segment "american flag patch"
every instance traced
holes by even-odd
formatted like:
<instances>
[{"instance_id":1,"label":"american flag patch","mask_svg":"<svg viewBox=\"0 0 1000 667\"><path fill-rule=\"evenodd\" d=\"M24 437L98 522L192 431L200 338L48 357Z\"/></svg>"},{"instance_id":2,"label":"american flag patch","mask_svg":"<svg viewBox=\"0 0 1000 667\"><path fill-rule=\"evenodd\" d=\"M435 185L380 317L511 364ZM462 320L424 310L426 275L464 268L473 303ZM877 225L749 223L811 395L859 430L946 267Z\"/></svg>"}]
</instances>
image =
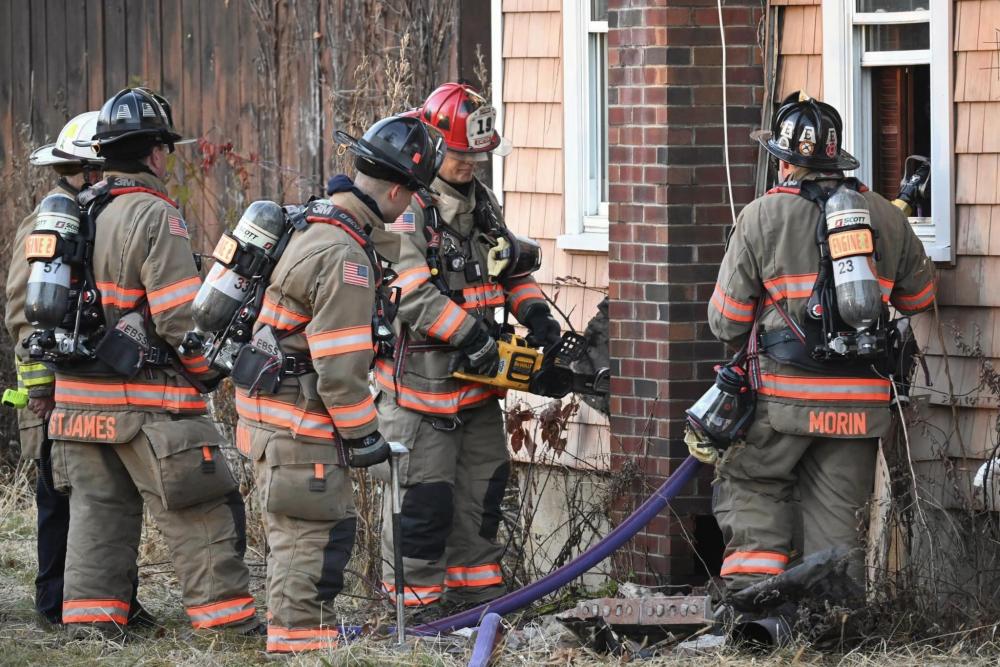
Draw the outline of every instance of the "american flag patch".
<instances>
[{"instance_id":1,"label":"american flag patch","mask_svg":"<svg viewBox=\"0 0 1000 667\"><path fill-rule=\"evenodd\" d=\"M346 261L343 265L343 281L348 284L365 287L369 287L369 267L355 262Z\"/></svg>"},{"instance_id":2,"label":"american flag patch","mask_svg":"<svg viewBox=\"0 0 1000 667\"><path fill-rule=\"evenodd\" d=\"M168 222L169 234L188 239L189 235L188 229L185 222L181 218L173 216L168 216Z\"/></svg>"},{"instance_id":3,"label":"american flag patch","mask_svg":"<svg viewBox=\"0 0 1000 667\"><path fill-rule=\"evenodd\" d=\"M392 223L389 226L389 230L395 232L410 233L415 231L415 217L413 211L405 211Z\"/></svg>"}]
</instances>

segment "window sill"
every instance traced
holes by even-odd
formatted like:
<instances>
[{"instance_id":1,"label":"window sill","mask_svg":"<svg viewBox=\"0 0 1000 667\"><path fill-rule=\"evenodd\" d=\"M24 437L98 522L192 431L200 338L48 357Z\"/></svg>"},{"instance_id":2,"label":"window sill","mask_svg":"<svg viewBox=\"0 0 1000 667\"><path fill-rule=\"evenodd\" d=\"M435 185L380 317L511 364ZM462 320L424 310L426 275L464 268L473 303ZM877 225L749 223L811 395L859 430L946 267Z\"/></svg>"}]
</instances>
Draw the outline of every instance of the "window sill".
<instances>
[{"instance_id":1,"label":"window sill","mask_svg":"<svg viewBox=\"0 0 1000 667\"><path fill-rule=\"evenodd\" d=\"M573 234L564 234L559 236L556 241L556 247L569 252L590 253L607 253L609 245L609 238L607 234L597 233L577 233Z\"/></svg>"}]
</instances>

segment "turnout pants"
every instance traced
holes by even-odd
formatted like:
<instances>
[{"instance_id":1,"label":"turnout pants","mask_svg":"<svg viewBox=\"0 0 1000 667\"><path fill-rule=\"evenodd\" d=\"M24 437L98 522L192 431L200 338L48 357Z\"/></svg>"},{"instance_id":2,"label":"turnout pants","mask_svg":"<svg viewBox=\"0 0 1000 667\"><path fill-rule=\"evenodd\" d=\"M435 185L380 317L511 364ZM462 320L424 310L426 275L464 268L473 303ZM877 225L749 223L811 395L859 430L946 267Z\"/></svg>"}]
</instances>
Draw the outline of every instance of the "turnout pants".
<instances>
[{"instance_id":1,"label":"turnout pants","mask_svg":"<svg viewBox=\"0 0 1000 667\"><path fill-rule=\"evenodd\" d=\"M245 519L243 503L218 447L186 443L185 421L160 421L150 428L148 423L130 441L118 444L54 441L52 458L55 487L69 491L70 516L62 614L64 623L101 623L126 624L137 573L136 557L140 541L143 501L148 506L168 544L190 622L195 628L250 627L256 624L254 601L248 592L249 574L242 558L245 547ZM163 436L172 431L175 437L168 441Z\"/></svg>"},{"instance_id":2,"label":"turnout pants","mask_svg":"<svg viewBox=\"0 0 1000 667\"><path fill-rule=\"evenodd\" d=\"M339 448L331 444L311 444L293 438L290 433L260 428L241 421L237 438L241 449L253 459L256 481L260 494L269 552L267 562L268 652L295 652L329 648L338 636L332 602L344 587L344 573L354 545L357 519L351 478L340 457Z\"/></svg>"},{"instance_id":3,"label":"turnout pants","mask_svg":"<svg viewBox=\"0 0 1000 667\"><path fill-rule=\"evenodd\" d=\"M421 606L439 601L443 597L458 605L492 600L505 592L500 564L504 545L497 542L502 502L510 471L501 410L498 400L460 412L458 420L431 417L398 406L391 394L383 393L378 400L380 429L387 440L401 442L410 450L400 461L402 494L402 550L405 573L404 601L407 606ZM382 557L383 563L383 587L395 601L393 545L391 526L391 495L387 492L383 497ZM381 464L376 473L388 482L388 464Z\"/></svg>"},{"instance_id":4,"label":"turnout pants","mask_svg":"<svg viewBox=\"0 0 1000 667\"><path fill-rule=\"evenodd\" d=\"M779 433L772 428L768 418L767 403L759 400L754 422L747 434L746 443L729 448L716 468L714 512L727 543L721 574L729 591L734 592L786 570L792 546L793 530L800 513L803 533L803 556L836 546L851 548L860 545L858 512L867 501L873 489L877 439L838 439ZM850 567L851 575L863 582L863 553Z\"/></svg>"},{"instance_id":5,"label":"turnout pants","mask_svg":"<svg viewBox=\"0 0 1000 667\"><path fill-rule=\"evenodd\" d=\"M70 513L69 497L55 490L52 478L50 458L51 442L47 440L42 443L40 458L36 460L38 472L35 497L37 512L37 548L38 572L35 581L35 609L52 623L61 623L65 563Z\"/></svg>"}]
</instances>

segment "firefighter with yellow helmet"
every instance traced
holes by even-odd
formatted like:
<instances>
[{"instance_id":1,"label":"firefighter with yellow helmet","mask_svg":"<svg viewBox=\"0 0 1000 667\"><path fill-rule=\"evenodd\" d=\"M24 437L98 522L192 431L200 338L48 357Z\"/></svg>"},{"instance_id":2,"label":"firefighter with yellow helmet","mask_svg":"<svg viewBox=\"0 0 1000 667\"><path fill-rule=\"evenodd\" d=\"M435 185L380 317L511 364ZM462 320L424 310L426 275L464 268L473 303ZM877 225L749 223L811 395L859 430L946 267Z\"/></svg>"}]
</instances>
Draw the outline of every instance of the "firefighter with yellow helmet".
<instances>
[{"instance_id":1,"label":"firefighter with yellow helmet","mask_svg":"<svg viewBox=\"0 0 1000 667\"><path fill-rule=\"evenodd\" d=\"M63 623L117 636L126 630L145 504L163 533L181 586L188 619L195 629L230 629L247 635L261 632L242 555L245 547L244 505L219 446L222 438L207 416L204 394L217 380L203 357L178 355L176 349L191 324L191 302L201 283L186 224L163 184L168 155L181 138L174 129L168 102L149 90L124 89L108 100L100 111L94 136L75 141L76 146L94 146L105 162L105 180L81 194L76 208L65 200L43 201L37 226L27 246L32 262L25 312L37 331L30 337L29 354L56 367L55 406L48 421L55 486L68 492L71 509L62 614Z\"/></svg>"},{"instance_id":2,"label":"firefighter with yellow helmet","mask_svg":"<svg viewBox=\"0 0 1000 667\"><path fill-rule=\"evenodd\" d=\"M495 318L505 307L530 330L529 343L539 347L558 342L561 331L531 273L541 261L537 245L508 231L495 195L474 174L475 167L502 146L494 109L470 86L450 82L433 91L421 107L410 113L443 134L449 150L431 192L418 193L409 208L389 227L419 251L410 265L402 261L395 284L403 290L396 322L398 338L394 358L377 360L378 413L385 437L411 448L402 460L402 551L405 573L404 604L425 609L427 618L454 604L461 605L495 598L505 590L500 564L503 547L497 540L503 494L509 477L509 463L499 399L504 392L491 386L452 377L457 368L490 377L498 368ZM383 535L383 587L395 601L390 507L386 501Z\"/></svg>"}]
</instances>

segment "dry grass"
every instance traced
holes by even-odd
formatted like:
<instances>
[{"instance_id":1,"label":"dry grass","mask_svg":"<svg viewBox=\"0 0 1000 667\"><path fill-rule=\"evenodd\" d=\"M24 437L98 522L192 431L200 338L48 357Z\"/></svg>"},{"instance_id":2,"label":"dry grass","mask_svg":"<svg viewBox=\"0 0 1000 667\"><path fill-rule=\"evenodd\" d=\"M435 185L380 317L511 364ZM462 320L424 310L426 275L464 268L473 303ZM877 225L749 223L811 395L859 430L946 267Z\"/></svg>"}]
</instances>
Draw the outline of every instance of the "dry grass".
<instances>
[{"instance_id":1,"label":"dry grass","mask_svg":"<svg viewBox=\"0 0 1000 667\"><path fill-rule=\"evenodd\" d=\"M239 639L218 635L208 637L192 635L185 619L178 584L171 570L161 536L148 519L140 552L140 598L163 625L154 630L136 632L132 641L123 645L107 641L71 640L63 631L43 629L36 624L32 604L35 534L31 470L22 466L0 491L0 665L95 665L239 665L279 662L292 665L465 665L470 657L472 642L464 637L417 641L400 650L387 640L371 637L350 642L330 651L278 658L265 655L263 638ZM870 642L864 648L830 655L798 646L766 655L751 655L730 650L704 656L668 656L642 662L651 665L695 665L737 667L766 664L867 666L872 665L996 665L1000 659L1000 645L958 634L890 647ZM509 626L494 665L599 665L631 663L627 658L599 655L582 647L550 619L542 619L526 631ZM337 612L345 623L365 621L383 625L391 621L388 608L344 595L337 603ZM252 592L263 605L263 560L255 548L246 556L251 568ZM251 529L260 516L250 515ZM507 621L520 625L518 617L508 617ZM366 586L355 580L353 590Z\"/></svg>"}]
</instances>

